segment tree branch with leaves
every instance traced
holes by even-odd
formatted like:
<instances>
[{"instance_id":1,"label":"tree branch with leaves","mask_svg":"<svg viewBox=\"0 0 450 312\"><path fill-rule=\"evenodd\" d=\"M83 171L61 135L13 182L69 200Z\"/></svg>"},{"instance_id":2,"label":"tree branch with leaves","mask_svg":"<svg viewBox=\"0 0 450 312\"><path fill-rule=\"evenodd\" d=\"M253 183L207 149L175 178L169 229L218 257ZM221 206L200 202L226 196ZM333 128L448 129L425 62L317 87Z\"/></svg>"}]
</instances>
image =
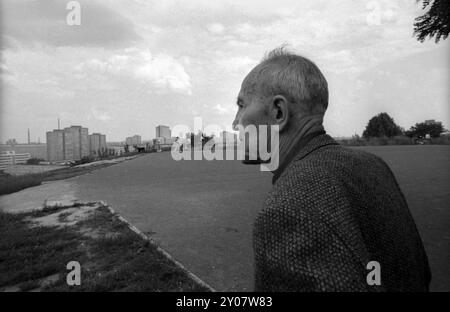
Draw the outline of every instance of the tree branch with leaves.
<instances>
[{"instance_id":1,"label":"tree branch with leaves","mask_svg":"<svg viewBox=\"0 0 450 312\"><path fill-rule=\"evenodd\" d=\"M428 9L425 14L420 16L415 19L414 28L414 34L420 42L424 42L427 37L431 38L435 37L435 42L438 43L441 39L444 40L447 38L450 31L450 0L417 0L417 2L422 2L422 10Z\"/></svg>"}]
</instances>

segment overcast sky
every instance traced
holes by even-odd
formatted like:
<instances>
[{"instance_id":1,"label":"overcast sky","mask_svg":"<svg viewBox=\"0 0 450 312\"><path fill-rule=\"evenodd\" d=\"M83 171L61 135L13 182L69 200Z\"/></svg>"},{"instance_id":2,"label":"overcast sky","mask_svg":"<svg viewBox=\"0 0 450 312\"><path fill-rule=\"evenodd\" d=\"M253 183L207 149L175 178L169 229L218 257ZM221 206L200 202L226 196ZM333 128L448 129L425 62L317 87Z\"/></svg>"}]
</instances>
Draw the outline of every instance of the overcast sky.
<instances>
[{"instance_id":1,"label":"overcast sky","mask_svg":"<svg viewBox=\"0 0 450 312\"><path fill-rule=\"evenodd\" d=\"M421 13L415 0L379 1L316 1L268 1L254 0L220 1L204 0L175 1L123 0L81 1L81 26L70 26L66 24L67 1L48 0L44 1L1 0L1 29L2 41L0 71L2 87L0 142L14 137L20 142L26 142L28 127L31 131L31 139L45 141L45 132L57 128L57 117L61 119L61 126L80 125L88 127L90 132L106 133L108 141L119 141L137 133L144 139L153 138L157 124L173 126L177 124L193 125L194 116L201 116L205 125L231 126L236 110L235 101L243 78L261 59L267 51L286 43L295 51L311 59L322 69L329 83L330 101L324 125L332 136L350 136L356 133L361 134L370 117L380 112L388 112L400 126L407 128L426 119L442 120L445 127L450 129L449 96L449 40L436 44L434 40L420 43L412 35L414 18Z\"/></svg>"}]
</instances>

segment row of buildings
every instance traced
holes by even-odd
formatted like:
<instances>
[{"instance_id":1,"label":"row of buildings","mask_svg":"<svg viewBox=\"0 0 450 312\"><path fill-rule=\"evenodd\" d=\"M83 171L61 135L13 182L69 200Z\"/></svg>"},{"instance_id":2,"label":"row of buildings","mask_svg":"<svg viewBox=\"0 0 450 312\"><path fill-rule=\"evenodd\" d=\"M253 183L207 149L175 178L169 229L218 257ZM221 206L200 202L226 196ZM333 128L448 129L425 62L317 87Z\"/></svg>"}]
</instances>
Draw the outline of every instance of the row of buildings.
<instances>
[{"instance_id":1,"label":"row of buildings","mask_svg":"<svg viewBox=\"0 0 450 312\"><path fill-rule=\"evenodd\" d=\"M46 135L47 149L47 160L51 162L55 161L78 160L85 156L100 155L107 151L106 138L104 134L97 133L89 134L88 129L81 126L72 126L59 130L48 131Z\"/></svg>"},{"instance_id":2,"label":"row of buildings","mask_svg":"<svg viewBox=\"0 0 450 312\"><path fill-rule=\"evenodd\" d=\"M134 135L126 138L124 142L115 142L106 143L106 135L99 133L95 133L89 134L88 128L80 126L72 126L61 129L46 132L46 144L30 143L30 136L28 131L28 144L19 144L15 141L8 144L0 144L0 153L5 154L10 153L9 158L14 153L16 157L25 153L32 157L42 159L51 162L78 160L86 156L99 156L108 153L113 153L119 155L129 151L137 150L143 147L148 150L152 148L158 150L170 148L178 138L172 137L171 128L164 125L158 125L155 130L155 139L152 141L142 141L141 135ZM236 135L224 131L219 137L230 143L236 141Z\"/></svg>"},{"instance_id":3,"label":"row of buildings","mask_svg":"<svg viewBox=\"0 0 450 312\"><path fill-rule=\"evenodd\" d=\"M141 145L141 136L139 135L135 135L131 137L127 137L125 141L125 144L129 146L136 146Z\"/></svg>"},{"instance_id":4,"label":"row of buildings","mask_svg":"<svg viewBox=\"0 0 450 312\"><path fill-rule=\"evenodd\" d=\"M51 162L56 161L78 160L86 156L96 156L106 152L109 148L115 150L116 146L107 146L105 135L98 133L88 134L88 128L80 126L72 126L59 130L55 130L47 132L46 140L47 142L47 155L46 159ZM171 138L171 131L168 126L160 125L156 127L156 133L157 143L165 145L170 145L175 142L175 138ZM140 134L125 138L125 145L132 147L142 146L142 142ZM123 146L117 146L120 149L119 154L123 153Z\"/></svg>"}]
</instances>

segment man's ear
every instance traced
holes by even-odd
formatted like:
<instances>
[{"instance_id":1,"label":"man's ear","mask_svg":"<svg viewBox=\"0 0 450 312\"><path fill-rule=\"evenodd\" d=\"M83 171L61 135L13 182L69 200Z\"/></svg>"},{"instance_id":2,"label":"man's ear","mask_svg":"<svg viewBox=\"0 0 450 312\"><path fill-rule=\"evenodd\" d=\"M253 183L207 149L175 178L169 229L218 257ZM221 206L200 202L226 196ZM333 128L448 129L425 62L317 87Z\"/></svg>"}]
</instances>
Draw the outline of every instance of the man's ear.
<instances>
[{"instance_id":1,"label":"man's ear","mask_svg":"<svg viewBox=\"0 0 450 312\"><path fill-rule=\"evenodd\" d=\"M273 116L275 120L277 125L279 126L279 130L282 131L287 127L289 116L288 106L288 102L286 98L281 95L277 95L272 98L272 108Z\"/></svg>"}]
</instances>

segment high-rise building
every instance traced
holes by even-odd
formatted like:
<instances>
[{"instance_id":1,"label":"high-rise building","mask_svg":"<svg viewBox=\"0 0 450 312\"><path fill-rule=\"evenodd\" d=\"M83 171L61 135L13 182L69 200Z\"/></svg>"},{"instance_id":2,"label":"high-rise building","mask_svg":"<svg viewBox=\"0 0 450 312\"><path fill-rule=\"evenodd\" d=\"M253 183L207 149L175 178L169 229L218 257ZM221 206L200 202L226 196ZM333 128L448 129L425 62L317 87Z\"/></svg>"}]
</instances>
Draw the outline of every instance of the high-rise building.
<instances>
[{"instance_id":1,"label":"high-rise building","mask_svg":"<svg viewBox=\"0 0 450 312\"><path fill-rule=\"evenodd\" d=\"M99 133L95 133L89 136L88 129L80 126L72 126L61 130L54 130L47 133L47 157L48 161L78 160L85 156L94 155L98 155L102 152L106 151L106 136Z\"/></svg>"},{"instance_id":2,"label":"high-rise building","mask_svg":"<svg viewBox=\"0 0 450 312\"><path fill-rule=\"evenodd\" d=\"M80 126L73 126L64 129L65 143L64 141L65 149L65 160L78 160L85 156L88 156L89 146L88 129Z\"/></svg>"},{"instance_id":3,"label":"high-rise building","mask_svg":"<svg viewBox=\"0 0 450 312\"><path fill-rule=\"evenodd\" d=\"M50 161L61 161L65 159L65 150L64 135L64 131L62 130L53 130L55 131L50 131L46 133L47 156L47 160Z\"/></svg>"},{"instance_id":4,"label":"high-rise building","mask_svg":"<svg viewBox=\"0 0 450 312\"><path fill-rule=\"evenodd\" d=\"M90 153L94 155L99 155L105 152L107 148L106 143L106 136L99 133L93 133L93 134L89 136L90 140Z\"/></svg>"},{"instance_id":5,"label":"high-rise building","mask_svg":"<svg viewBox=\"0 0 450 312\"><path fill-rule=\"evenodd\" d=\"M137 135L135 135L131 137L127 137L125 142L126 142L127 145L131 146L140 145L141 143L141 136Z\"/></svg>"},{"instance_id":6,"label":"high-rise building","mask_svg":"<svg viewBox=\"0 0 450 312\"><path fill-rule=\"evenodd\" d=\"M81 157L85 157L90 155L90 143L88 131L88 128L81 128L80 132L81 152Z\"/></svg>"},{"instance_id":7,"label":"high-rise building","mask_svg":"<svg viewBox=\"0 0 450 312\"><path fill-rule=\"evenodd\" d=\"M160 125L156 127L156 138L160 138L169 139L171 138L171 131L169 127L168 126Z\"/></svg>"},{"instance_id":8,"label":"high-rise building","mask_svg":"<svg viewBox=\"0 0 450 312\"><path fill-rule=\"evenodd\" d=\"M107 148L106 141L106 135L101 134L100 137L100 149L103 154L105 152Z\"/></svg>"},{"instance_id":9,"label":"high-rise building","mask_svg":"<svg viewBox=\"0 0 450 312\"><path fill-rule=\"evenodd\" d=\"M93 155L97 155L100 151L100 134L98 133L94 133L90 135L89 134L90 148L90 154Z\"/></svg>"}]
</instances>

